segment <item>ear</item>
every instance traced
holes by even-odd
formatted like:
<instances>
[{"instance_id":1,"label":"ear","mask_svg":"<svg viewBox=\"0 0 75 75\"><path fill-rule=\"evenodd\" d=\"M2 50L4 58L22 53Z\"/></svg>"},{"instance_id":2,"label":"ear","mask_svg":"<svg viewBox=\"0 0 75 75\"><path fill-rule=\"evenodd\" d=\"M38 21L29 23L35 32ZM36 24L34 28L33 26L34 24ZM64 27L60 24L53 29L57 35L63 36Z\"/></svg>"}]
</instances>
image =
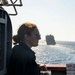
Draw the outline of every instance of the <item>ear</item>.
<instances>
[{"instance_id":1,"label":"ear","mask_svg":"<svg viewBox=\"0 0 75 75\"><path fill-rule=\"evenodd\" d=\"M31 37L27 34L25 34L24 37L26 40L29 40L29 37Z\"/></svg>"}]
</instances>

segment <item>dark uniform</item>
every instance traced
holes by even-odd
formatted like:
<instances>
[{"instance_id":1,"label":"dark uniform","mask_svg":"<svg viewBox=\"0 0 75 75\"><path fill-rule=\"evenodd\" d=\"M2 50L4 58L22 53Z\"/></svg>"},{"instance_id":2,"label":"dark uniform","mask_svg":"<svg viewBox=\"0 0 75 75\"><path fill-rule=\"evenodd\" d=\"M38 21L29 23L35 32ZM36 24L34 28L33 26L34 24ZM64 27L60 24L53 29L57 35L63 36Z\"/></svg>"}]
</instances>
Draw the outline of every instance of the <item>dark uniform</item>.
<instances>
[{"instance_id":1,"label":"dark uniform","mask_svg":"<svg viewBox=\"0 0 75 75\"><path fill-rule=\"evenodd\" d=\"M38 64L34 61L36 60L35 54L25 43L21 43L18 45L14 46L14 48L12 50L12 54L10 59L9 66L7 71L7 75L40 75L40 72Z\"/></svg>"}]
</instances>

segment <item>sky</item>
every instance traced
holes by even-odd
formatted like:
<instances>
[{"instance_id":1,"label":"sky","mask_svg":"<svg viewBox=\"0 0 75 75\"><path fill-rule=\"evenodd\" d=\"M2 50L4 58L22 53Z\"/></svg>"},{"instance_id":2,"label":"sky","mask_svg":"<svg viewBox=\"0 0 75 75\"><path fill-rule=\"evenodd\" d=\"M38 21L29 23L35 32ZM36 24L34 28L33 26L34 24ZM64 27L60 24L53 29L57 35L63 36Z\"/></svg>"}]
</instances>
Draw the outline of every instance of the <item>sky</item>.
<instances>
[{"instance_id":1,"label":"sky","mask_svg":"<svg viewBox=\"0 0 75 75\"><path fill-rule=\"evenodd\" d=\"M41 35L41 40L45 40L46 35L50 35L50 34L54 35L55 39L55 40L60 41L75 41L75 0L22 0L23 6L19 7L18 6L16 7L18 14L19 15L14 16L10 16L12 22L12 26L13 34L14 36L17 32L17 30L22 23L27 22L31 22L36 24L37 25ZM9 7L6 8L4 7L8 13L14 13L13 8ZM18 0L18 4L19 2L19 0Z\"/></svg>"}]
</instances>

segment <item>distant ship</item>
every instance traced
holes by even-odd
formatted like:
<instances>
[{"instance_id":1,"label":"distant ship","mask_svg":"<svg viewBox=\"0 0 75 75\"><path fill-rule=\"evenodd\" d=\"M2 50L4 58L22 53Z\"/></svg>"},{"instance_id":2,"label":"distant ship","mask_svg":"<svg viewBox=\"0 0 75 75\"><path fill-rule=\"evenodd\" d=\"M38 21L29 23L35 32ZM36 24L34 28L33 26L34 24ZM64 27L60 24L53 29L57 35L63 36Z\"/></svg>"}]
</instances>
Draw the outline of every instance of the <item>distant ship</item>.
<instances>
[{"instance_id":1,"label":"distant ship","mask_svg":"<svg viewBox=\"0 0 75 75\"><path fill-rule=\"evenodd\" d=\"M53 35L49 34L51 35L46 35L46 41L47 45L55 45L56 43Z\"/></svg>"}]
</instances>

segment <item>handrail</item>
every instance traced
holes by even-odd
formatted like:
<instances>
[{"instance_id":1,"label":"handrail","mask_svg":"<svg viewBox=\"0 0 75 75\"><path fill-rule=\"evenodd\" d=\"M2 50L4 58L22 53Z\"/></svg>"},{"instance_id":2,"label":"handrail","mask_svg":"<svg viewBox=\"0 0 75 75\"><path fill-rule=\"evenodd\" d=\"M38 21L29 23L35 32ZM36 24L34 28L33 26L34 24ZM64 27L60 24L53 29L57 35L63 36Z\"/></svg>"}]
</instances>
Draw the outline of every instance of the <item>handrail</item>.
<instances>
[{"instance_id":1,"label":"handrail","mask_svg":"<svg viewBox=\"0 0 75 75\"><path fill-rule=\"evenodd\" d=\"M17 0L14 2L11 0L10 0L11 4L9 4L5 2L4 4L0 4L0 6L13 6L15 13L14 14L10 14L8 15L14 16L18 14L15 6L23 6L22 2L23 1L19 0L20 4L14 4L18 1Z\"/></svg>"},{"instance_id":2,"label":"handrail","mask_svg":"<svg viewBox=\"0 0 75 75\"><path fill-rule=\"evenodd\" d=\"M11 0L10 0L13 5L13 6L15 13L16 14L8 14L11 15L17 15L17 11L15 7L14 2Z\"/></svg>"},{"instance_id":3,"label":"handrail","mask_svg":"<svg viewBox=\"0 0 75 75\"><path fill-rule=\"evenodd\" d=\"M64 64L46 64L47 70L57 70L62 71L66 71L66 65Z\"/></svg>"},{"instance_id":4,"label":"handrail","mask_svg":"<svg viewBox=\"0 0 75 75\"><path fill-rule=\"evenodd\" d=\"M66 64L46 64L46 67L47 67L47 71L42 73L42 75L66 75ZM47 71L50 71L51 74L48 74ZM43 74L43 73L45 73ZM46 73L46 74L45 74Z\"/></svg>"}]
</instances>

